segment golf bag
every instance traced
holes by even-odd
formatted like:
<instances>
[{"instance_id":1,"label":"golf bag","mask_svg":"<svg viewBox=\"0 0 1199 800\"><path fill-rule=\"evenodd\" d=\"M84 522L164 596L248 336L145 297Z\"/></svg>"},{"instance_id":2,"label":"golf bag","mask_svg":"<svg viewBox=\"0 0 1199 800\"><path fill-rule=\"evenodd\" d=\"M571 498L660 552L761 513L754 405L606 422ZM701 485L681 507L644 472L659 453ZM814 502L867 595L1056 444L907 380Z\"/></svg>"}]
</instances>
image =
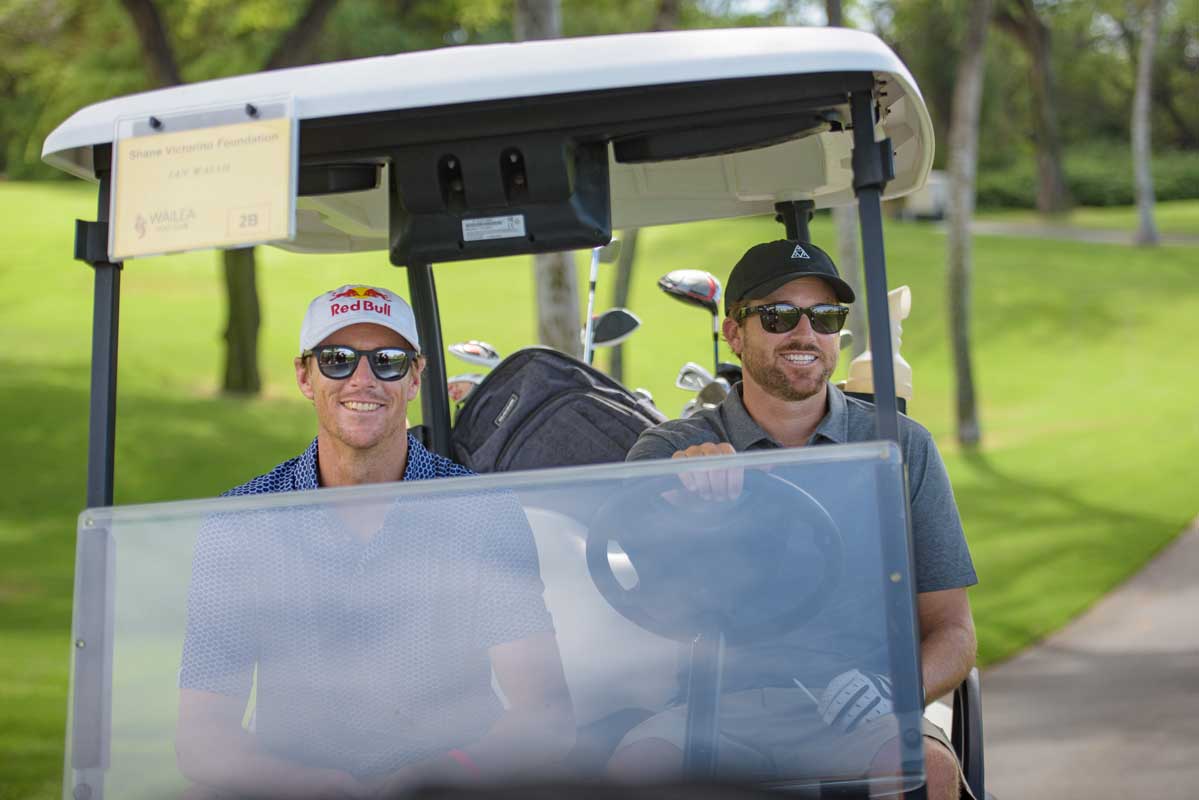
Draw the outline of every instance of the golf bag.
<instances>
[{"instance_id":1,"label":"golf bag","mask_svg":"<svg viewBox=\"0 0 1199 800\"><path fill-rule=\"evenodd\" d=\"M579 360L548 348L528 347L509 356L491 371L467 398L460 411L451 436L451 454L456 461L480 473L624 461L624 457L642 431L666 419L651 403L640 399L611 378Z\"/></svg>"}]
</instances>

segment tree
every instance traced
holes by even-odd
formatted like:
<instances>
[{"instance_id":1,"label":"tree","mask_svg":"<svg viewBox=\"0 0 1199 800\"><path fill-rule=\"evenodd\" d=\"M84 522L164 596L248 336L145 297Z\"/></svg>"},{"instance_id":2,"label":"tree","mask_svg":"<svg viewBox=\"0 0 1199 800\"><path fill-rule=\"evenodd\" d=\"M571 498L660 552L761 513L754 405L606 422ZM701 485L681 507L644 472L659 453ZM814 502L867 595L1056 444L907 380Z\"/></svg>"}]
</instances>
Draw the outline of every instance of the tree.
<instances>
[{"instance_id":1,"label":"tree","mask_svg":"<svg viewBox=\"0 0 1199 800\"><path fill-rule=\"evenodd\" d=\"M949 322L956 381L957 438L964 449L976 449L981 439L971 362L969 332L972 246L970 228L974 207L979 127L985 60L984 46L992 8L992 0L970 0L967 28L959 59L951 115L949 146L950 191L948 213L948 267Z\"/></svg>"},{"instance_id":2,"label":"tree","mask_svg":"<svg viewBox=\"0 0 1199 800\"><path fill-rule=\"evenodd\" d=\"M1151 167L1151 125L1150 114L1152 94L1152 77L1156 44L1161 13L1161 0L1150 0L1145 10L1137 62L1136 84L1131 117L1131 142L1134 172L1134 187L1138 212L1138 228L1135 235L1136 243L1142 245L1155 245L1160 241L1154 220L1154 188Z\"/></svg>"},{"instance_id":3,"label":"tree","mask_svg":"<svg viewBox=\"0 0 1199 800\"><path fill-rule=\"evenodd\" d=\"M555 252L534 255L534 275L536 291L536 310L538 321L538 335L540 343L574 356L582 354L579 336L579 301L578 282L572 253ZM561 35L562 25L560 0L515 0L513 22L514 38L518 41L557 38Z\"/></svg>"},{"instance_id":4,"label":"tree","mask_svg":"<svg viewBox=\"0 0 1199 800\"><path fill-rule=\"evenodd\" d=\"M261 316L256 281L255 248L225 249L221 254L227 302L228 318L224 336L226 344L222 391L234 394L257 394L262 387L258 364L258 338ZM121 0L137 31L147 69L158 86L170 86L183 82L165 22L153 0ZM278 42L262 67L264 71L306 63L323 25L337 0L309 0L307 6Z\"/></svg>"},{"instance_id":5,"label":"tree","mask_svg":"<svg viewBox=\"0 0 1199 800\"><path fill-rule=\"evenodd\" d=\"M1057 102L1051 48L1051 30L1038 13L1034 0L1003 0L996 9L995 18L997 24L1015 38L1027 53L1030 60L1030 86L1033 101L1032 116L1034 145L1037 153L1038 175L1037 209L1046 214L1058 214L1068 210L1072 202L1067 187L1062 166L1062 146L1056 111Z\"/></svg>"}]
</instances>

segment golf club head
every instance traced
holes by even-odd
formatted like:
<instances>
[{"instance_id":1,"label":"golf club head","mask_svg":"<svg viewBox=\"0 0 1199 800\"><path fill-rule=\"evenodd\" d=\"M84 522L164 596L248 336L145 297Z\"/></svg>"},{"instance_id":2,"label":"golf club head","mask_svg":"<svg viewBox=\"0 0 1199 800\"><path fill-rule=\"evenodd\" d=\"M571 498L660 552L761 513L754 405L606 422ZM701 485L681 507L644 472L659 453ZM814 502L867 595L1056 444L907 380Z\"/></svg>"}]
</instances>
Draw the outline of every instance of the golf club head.
<instances>
[{"instance_id":1,"label":"golf club head","mask_svg":"<svg viewBox=\"0 0 1199 800\"><path fill-rule=\"evenodd\" d=\"M637 387L633 389L633 394L640 399L649 402L650 404L654 404L654 398L652 394L649 390L642 387Z\"/></svg>"},{"instance_id":2,"label":"golf club head","mask_svg":"<svg viewBox=\"0 0 1199 800\"><path fill-rule=\"evenodd\" d=\"M465 342L453 343L448 349L451 354L466 362L491 368L497 365L502 359L499 353L492 346L485 342L477 340L469 340Z\"/></svg>"},{"instance_id":3,"label":"golf club head","mask_svg":"<svg viewBox=\"0 0 1199 800\"><path fill-rule=\"evenodd\" d=\"M721 404L727 396L730 390L730 386L727 380L723 378L716 378L711 382L700 390L696 398L696 402L700 408L713 408Z\"/></svg>"},{"instance_id":4,"label":"golf club head","mask_svg":"<svg viewBox=\"0 0 1199 800\"><path fill-rule=\"evenodd\" d=\"M680 369L676 378L676 387L687 391L697 392L713 381L713 377L709 371L694 362L686 362Z\"/></svg>"},{"instance_id":5,"label":"golf club head","mask_svg":"<svg viewBox=\"0 0 1199 800\"><path fill-rule=\"evenodd\" d=\"M679 415L680 419L686 419L693 415L697 407L697 401L693 398L687 402L681 410Z\"/></svg>"},{"instance_id":6,"label":"golf club head","mask_svg":"<svg viewBox=\"0 0 1199 800\"><path fill-rule=\"evenodd\" d=\"M447 379L447 393L451 401L457 404L462 403L482 380L484 376L478 372L453 376Z\"/></svg>"},{"instance_id":7,"label":"golf club head","mask_svg":"<svg viewBox=\"0 0 1199 800\"><path fill-rule=\"evenodd\" d=\"M844 350L851 347L853 343L853 334L851 330L847 329L844 329L839 332L839 349Z\"/></svg>"},{"instance_id":8,"label":"golf club head","mask_svg":"<svg viewBox=\"0 0 1199 800\"><path fill-rule=\"evenodd\" d=\"M593 319L593 347L609 347L621 343L630 337L641 324L641 320L627 308L618 307L607 310Z\"/></svg>"},{"instance_id":9,"label":"golf club head","mask_svg":"<svg viewBox=\"0 0 1199 800\"><path fill-rule=\"evenodd\" d=\"M669 272L657 281L659 288L668 295L688 304L702 307L715 317L719 312L719 302L722 296L722 287L718 279L710 273L701 270L689 269L681 269Z\"/></svg>"},{"instance_id":10,"label":"golf club head","mask_svg":"<svg viewBox=\"0 0 1199 800\"><path fill-rule=\"evenodd\" d=\"M725 379L731 385L736 383L742 379L742 366L737 363L722 361L719 363L716 377Z\"/></svg>"},{"instance_id":11,"label":"golf club head","mask_svg":"<svg viewBox=\"0 0 1199 800\"><path fill-rule=\"evenodd\" d=\"M621 250L621 240L614 238L608 243L600 248L599 259L600 263L614 263L618 261Z\"/></svg>"}]
</instances>

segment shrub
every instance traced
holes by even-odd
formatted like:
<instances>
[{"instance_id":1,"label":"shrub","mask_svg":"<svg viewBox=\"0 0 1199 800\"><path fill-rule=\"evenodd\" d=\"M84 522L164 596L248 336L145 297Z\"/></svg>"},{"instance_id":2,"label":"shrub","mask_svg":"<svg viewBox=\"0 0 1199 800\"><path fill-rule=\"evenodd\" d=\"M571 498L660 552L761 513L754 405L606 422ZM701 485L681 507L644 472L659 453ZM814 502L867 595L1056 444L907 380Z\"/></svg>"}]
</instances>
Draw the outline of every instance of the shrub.
<instances>
[{"instance_id":1,"label":"shrub","mask_svg":"<svg viewBox=\"0 0 1199 800\"><path fill-rule=\"evenodd\" d=\"M1075 204L1083 206L1131 205L1135 202L1131 157L1128 147L1116 143L1073 148L1066 154L1064 166L1066 181ZM1031 154L1027 158L1002 168L980 170L977 187L977 204L979 208L1034 208L1037 183L1035 160ZM1156 200L1199 199L1199 151L1174 151L1155 154L1152 165Z\"/></svg>"}]
</instances>

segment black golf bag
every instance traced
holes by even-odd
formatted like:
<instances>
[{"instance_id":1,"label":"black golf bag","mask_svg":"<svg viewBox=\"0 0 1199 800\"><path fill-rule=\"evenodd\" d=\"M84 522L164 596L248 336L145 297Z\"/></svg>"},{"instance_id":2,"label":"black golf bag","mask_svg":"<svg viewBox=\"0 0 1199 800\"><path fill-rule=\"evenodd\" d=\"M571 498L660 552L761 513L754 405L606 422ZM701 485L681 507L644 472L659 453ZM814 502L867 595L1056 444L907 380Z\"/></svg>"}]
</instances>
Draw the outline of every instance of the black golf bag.
<instances>
[{"instance_id":1,"label":"black golf bag","mask_svg":"<svg viewBox=\"0 0 1199 800\"><path fill-rule=\"evenodd\" d=\"M652 403L639 398L617 382L587 364L550 348L528 347L509 356L487 375L467 398L458 415L451 436L451 456L460 463L480 473L622 461L642 431L667 419Z\"/></svg>"}]
</instances>

